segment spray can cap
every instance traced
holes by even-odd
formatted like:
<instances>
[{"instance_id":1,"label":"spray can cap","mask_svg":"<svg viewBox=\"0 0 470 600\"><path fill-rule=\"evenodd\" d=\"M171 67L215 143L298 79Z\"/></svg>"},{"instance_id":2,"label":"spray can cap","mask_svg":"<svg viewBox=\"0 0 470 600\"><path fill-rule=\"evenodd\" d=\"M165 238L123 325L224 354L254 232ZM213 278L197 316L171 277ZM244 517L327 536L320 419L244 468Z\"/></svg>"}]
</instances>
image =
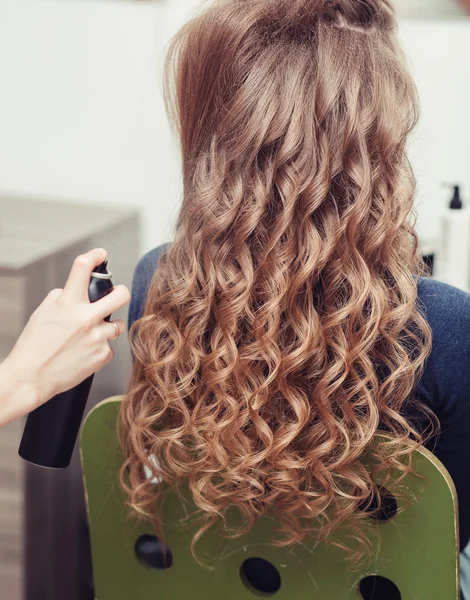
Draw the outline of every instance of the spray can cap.
<instances>
[{"instance_id":1,"label":"spray can cap","mask_svg":"<svg viewBox=\"0 0 470 600\"><path fill-rule=\"evenodd\" d=\"M96 279L110 279L112 278L112 274L107 270L108 261L105 261L99 265L94 269L92 273L92 277Z\"/></svg>"}]
</instances>

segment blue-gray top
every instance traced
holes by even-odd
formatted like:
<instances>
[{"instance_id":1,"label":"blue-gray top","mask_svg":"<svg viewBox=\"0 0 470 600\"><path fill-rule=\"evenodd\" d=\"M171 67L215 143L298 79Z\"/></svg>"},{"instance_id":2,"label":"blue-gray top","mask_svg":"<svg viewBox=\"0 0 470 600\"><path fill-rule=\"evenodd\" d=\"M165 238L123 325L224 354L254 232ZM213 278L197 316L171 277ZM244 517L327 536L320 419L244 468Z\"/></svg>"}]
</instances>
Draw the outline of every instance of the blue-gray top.
<instances>
[{"instance_id":1,"label":"blue-gray top","mask_svg":"<svg viewBox=\"0 0 470 600\"><path fill-rule=\"evenodd\" d=\"M417 387L418 399L433 409L441 424L441 432L438 439L433 441L431 449L440 459L450 472L456 486L459 499L461 549L470 542L470 295L452 287L431 279L421 278L418 287L419 299L433 334L433 345L431 354L427 361L423 375ZM168 246L161 246L145 255L140 261L135 271L129 315L129 326L142 316L149 286L160 257Z\"/></svg>"}]
</instances>

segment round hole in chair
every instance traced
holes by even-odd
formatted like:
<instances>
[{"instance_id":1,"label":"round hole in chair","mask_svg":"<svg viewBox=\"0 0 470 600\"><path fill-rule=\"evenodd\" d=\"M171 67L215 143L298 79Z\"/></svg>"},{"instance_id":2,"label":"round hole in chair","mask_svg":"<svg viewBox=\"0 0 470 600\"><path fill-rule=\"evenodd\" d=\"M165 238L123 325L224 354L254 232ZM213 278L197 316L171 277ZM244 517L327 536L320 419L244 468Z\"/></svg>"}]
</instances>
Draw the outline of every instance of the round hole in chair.
<instances>
[{"instance_id":1,"label":"round hole in chair","mask_svg":"<svg viewBox=\"0 0 470 600\"><path fill-rule=\"evenodd\" d=\"M253 557L244 561L240 570L240 575L243 582L248 589L255 594L261 596L273 596L278 592L281 586L281 577L276 567L268 561L261 558Z\"/></svg>"},{"instance_id":2,"label":"round hole in chair","mask_svg":"<svg viewBox=\"0 0 470 600\"><path fill-rule=\"evenodd\" d=\"M398 514L398 504L392 493L383 486L378 486L377 489L381 499L380 508L377 496L376 494L373 495L360 506L360 510L369 513L370 517L373 519L383 523L390 521Z\"/></svg>"},{"instance_id":3,"label":"round hole in chair","mask_svg":"<svg viewBox=\"0 0 470 600\"><path fill-rule=\"evenodd\" d=\"M361 581L359 587L359 591L363 600L401 600L402 596L397 586L390 580L381 576L368 576Z\"/></svg>"},{"instance_id":4,"label":"round hole in chair","mask_svg":"<svg viewBox=\"0 0 470 600\"><path fill-rule=\"evenodd\" d=\"M169 547L155 536L146 533L138 538L135 544L135 553L140 562L153 569L158 570L162 570L169 569L173 563L173 556Z\"/></svg>"}]
</instances>

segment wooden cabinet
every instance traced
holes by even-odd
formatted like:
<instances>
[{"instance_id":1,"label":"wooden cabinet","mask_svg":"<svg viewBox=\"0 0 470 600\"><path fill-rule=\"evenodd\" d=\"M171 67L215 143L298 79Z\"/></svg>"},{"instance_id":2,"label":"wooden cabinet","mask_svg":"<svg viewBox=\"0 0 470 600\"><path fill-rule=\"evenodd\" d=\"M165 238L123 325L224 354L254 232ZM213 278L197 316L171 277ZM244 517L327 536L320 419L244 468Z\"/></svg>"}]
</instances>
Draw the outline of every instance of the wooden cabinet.
<instances>
[{"instance_id":1,"label":"wooden cabinet","mask_svg":"<svg viewBox=\"0 0 470 600\"><path fill-rule=\"evenodd\" d=\"M0 600L89 600L91 593L87 534L81 475L77 448L70 469L54 471L37 468L22 461L17 454L24 421L18 420L0 430ZM139 256L139 217L136 209L119 206L102 206L43 201L4 196L0 198L0 359L7 355L30 315L51 289L63 286L74 256L94 247L107 248L114 283L122 283L130 287L134 268ZM130 368L130 358L126 336L122 336L114 345L116 359L96 376L89 403L89 408L102 398L124 392ZM127 318L127 309L114 316Z\"/></svg>"}]
</instances>

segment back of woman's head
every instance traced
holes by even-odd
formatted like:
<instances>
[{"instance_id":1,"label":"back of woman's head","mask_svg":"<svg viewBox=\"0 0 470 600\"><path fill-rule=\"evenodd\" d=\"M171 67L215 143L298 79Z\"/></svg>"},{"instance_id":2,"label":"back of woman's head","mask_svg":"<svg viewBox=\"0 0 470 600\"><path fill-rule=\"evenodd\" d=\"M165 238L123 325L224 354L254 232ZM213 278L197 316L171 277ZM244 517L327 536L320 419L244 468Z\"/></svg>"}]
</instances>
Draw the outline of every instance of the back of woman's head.
<instances>
[{"instance_id":1,"label":"back of woman's head","mask_svg":"<svg viewBox=\"0 0 470 600\"><path fill-rule=\"evenodd\" d=\"M229 506L237 506L249 528L257 517L271 511L279 519L282 543L294 543L313 533L323 536L346 521L362 543L360 506L377 491L372 474L360 463L379 427L386 429L392 441L375 449L376 459L389 474L393 466L406 473L403 459L422 438L403 415L430 347L430 330L417 308L417 256L415 235L410 219L415 182L405 154L406 139L416 120L416 92L396 44L394 15L389 0L220 0L208 6L179 32L171 46L168 61L168 101L180 133L183 164L184 196L174 244L161 260L149 292L145 315L133 330L132 343L136 361L131 389L123 407L123 437L129 475L125 475L132 506L141 514L159 519L155 501L160 489L142 479L142 462L169 484L187 484L207 526L223 515Z\"/></svg>"}]
</instances>

